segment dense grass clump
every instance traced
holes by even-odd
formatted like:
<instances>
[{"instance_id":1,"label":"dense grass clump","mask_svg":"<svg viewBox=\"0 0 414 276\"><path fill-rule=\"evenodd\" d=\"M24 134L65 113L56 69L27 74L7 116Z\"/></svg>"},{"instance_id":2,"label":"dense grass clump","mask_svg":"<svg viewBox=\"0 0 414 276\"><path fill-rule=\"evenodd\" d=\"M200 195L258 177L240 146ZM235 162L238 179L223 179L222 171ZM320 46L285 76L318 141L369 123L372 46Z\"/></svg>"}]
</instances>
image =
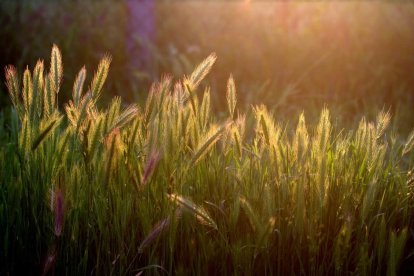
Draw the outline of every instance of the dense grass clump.
<instances>
[{"instance_id":1,"label":"dense grass clump","mask_svg":"<svg viewBox=\"0 0 414 276\"><path fill-rule=\"evenodd\" d=\"M62 77L62 63L59 48L53 46L49 72L44 71L44 61L39 61L33 71L25 70L22 84L14 67L6 67L6 82L14 108L1 114L0 185L0 273L5 275L31 272L65 274L130 274L144 271L150 274L302 274L306 275L361 274L393 274L412 270L414 193L413 160L414 133L404 141L387 130L391 115L381 111L374 123L363 119L356 129L343 129L333 124L328 109L322 110L318 124L313 127L308 126L302 113L294 129L277 123L264 105L253 107L253 113L246 116L238 112L235 81L230 77L227 87L228 118L218 118L210 113L210 93L207 87L200 96L199 85L217 58L213 54L197 67L192 74L174 83L168 76L153 86L143 108L136 105L122 106L120 98L114 98L107 109L98 108L97 103L109 70L110 58L106 57L101 61L90 85L86 88L86 68L81 69L74 83L72 100L62 109L56 104Z\"/></svg>"}]
</instances>

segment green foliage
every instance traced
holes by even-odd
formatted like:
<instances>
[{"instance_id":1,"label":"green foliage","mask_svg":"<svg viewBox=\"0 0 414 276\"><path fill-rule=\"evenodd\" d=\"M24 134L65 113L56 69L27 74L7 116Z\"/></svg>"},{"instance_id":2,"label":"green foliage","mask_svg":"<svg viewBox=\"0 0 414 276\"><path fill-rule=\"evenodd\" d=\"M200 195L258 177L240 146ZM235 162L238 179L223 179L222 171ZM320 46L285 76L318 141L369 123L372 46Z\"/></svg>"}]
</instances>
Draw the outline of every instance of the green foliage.
<instances>
[{"instance_id":1,"label":"green foliage","mask_svg":"<svg viewBox=\"0 0 414 276\"><path fill-rule=\"evenodd\" d=\"M236 92L233 78L228 81L228 97L229 118L223 122L210 111L210 94L207 88L201 98L196 91L217 57L211 55L188 77L173 84L169 77L154 85L144 106L132 105L123 108L120 98L114 98L106 110L98 108L96 102L103 88L110 61L106 56L101 62L87 94L83 92L86 70L82 68L75 80L72 99L61 111L55 100L61 84L62 69L60 51L55 45L52 51L49 73L44 72L43 61L38 62L33 72L25 71L21 88L16 70L11 67L6 68L6 81L14 108L0 115L0 240L0 274L24 274L35 271L58 274L130 274L145 270L151 274L166 272L170 274L295 274L316 275L353 274L396 274L406 269L413 252L411 247L414 208L412 134L406 141L386 130L391 119L388 112L380 112L375 123L362 119L356 129L342 129L332 122L328 109L323 109L316 126L308 126L302 112L295 129L277 122L264 105L253 107L253 115L243 115L236 108Z\"/></svg>"}]
</instances>

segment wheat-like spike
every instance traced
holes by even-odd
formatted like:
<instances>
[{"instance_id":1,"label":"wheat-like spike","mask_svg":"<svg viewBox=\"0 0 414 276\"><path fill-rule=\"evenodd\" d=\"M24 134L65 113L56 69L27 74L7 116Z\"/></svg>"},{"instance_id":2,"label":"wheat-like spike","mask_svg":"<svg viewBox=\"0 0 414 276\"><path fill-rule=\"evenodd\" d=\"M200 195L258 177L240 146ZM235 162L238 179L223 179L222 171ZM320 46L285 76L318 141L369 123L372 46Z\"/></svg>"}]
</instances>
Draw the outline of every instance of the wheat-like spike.
<instances>
[{"instance_id":1,"label":"wheat-like spike","mask_svg":"<svg viewBox=\"0 0 414 276\"><path fill-rule=\"evenodd\" d=\"M198 105L196 103L196 99L197 97L193 92L189 84L187 83L185 83L186 90L188 91L188 96L189 94L187 101L190 100L190 101L194 116L197 117L198 112Z\"/></svg>"},{"instance_id":2,"label":"wheat-like spike","mask_svg":"<svg viewBox=\"0 0 414 276\"><path fill-rule=\"evenodd\" d=\"M380 138L383 134L384 132L387 128L391 120L391 116L388 110L387 112L382 111L378 114L376 122L376 139Z\"/></svg>"},{"instance_id":3,"label":"wheat-like spike","mask_svg":"<svg viewBox=\"0 0 414 276\"><path fill-rule=\"evenodd\" d=\"M111 62L111 58L109 55L105 55L101 60L98 66L97 72L96 72L92 82L91 87L92 98L95 103L100 96L101 90L106 79L109 71L109 67Z\"/></svg>"},{"instance_id":4,"label":"wheat-like spike","mask_svg":"<svg viewBox=\"0 0 414 276\"><path fill-rule=\"evenodd\" d=\"M244 114L242 115L239 114L235 122L236 125L241 139L243 140L243 139L245 135L245 128L246 116Z\"/></svg>"},{"instance_id":5,"label":"wheat-like spike","mask_svg":"<svg viewBox=\"0 0 414 276\"><path fill-rule=\"evenodd\" d=\"M5 67L6 84L12 103L20 115L21 115L22 109L21 111L21 106L19 98L20 90L20 85L17 72L14 66L10 65Z\"/></svg>"},{"instance_id":6,"label":"wheat-like spike","mask_svg":"<svg viewBox=\"0 0 414 276\"><path fill-rule=\"evenodd\" d=\"M184 83L181 81L179 81L175 83L173 91L174 98L175 98L177 106L181 108L182 107L183 107L188 99L188 93L187 89L184 89Z\"/></svg>"},{"instance_id":7,"label":"wheat-like spike","mask_svg":"<svg viewBox=\"0 0 414 276\"><path fill-rule=\"evenodd\" d=\"M327 148L330 135L331 131L331 127L329 111L327 108L324 108L321 114L319 123L317 127L315 143L315 148L319 153L324 152Z\"/></svg>"},{"instance_id":8,"label":"wheat-like spike","mask_svg":"<svg viewBox=\"0 0 414 276\"><path fill-rule=\"evenodd\" d=\"M233 136L233 131L236 127L230 119L229 118L229 122L232 122L231 127L230 127L226 129L221 137L220 142L220 146L222 151L224 155L227 155L231 147L231 145L234 145Z\"/></svg>"},{"instance_id":9,"label":"wheat-like spike","mask_svg":"<svg viewBox=\"0 0 414 276\"><path fill-rule=\"evenodd\" d=\"M256 124L257 134L263 134L265 140L265 144L268 145L272 145L277 143L280 135L280 128L275 126L275 125L274 121L264 105L260 105L253 108L256 118Z\"/></svg>"},{"instance_id":10,"label":"wheat-like spike","mask_svg":"<svg viewBox=\"0 0 414 276\"><path fill-rule=\"evenodd\" d=\"M233 77L234 76L230 75L227 85L227 91L226 96L229 112L231 118L234 119L235 109L237 101L236 93L236 89Z\"/></svg>"},{"instance_id":11,"label":"wheat-like spike","mask_svg":"<svg viewBox=\"0 0 414 276\"><path fill-rule=\"evenodd\" d=\"M42 92L43 94L44 78L43 74L44 72L44 64L42 60L38 60L35 67L33 75L33 100L31 105L30 106L31 111L30 112L32 118L34 118L36 111L39 118L41 117L42 111L43 98L41 96Z\"/></svg>"},{"instance_id":12,"label":"wheat-like spike","mask_svg":"<svg viewBox=\"0 0 414 276\"><path fill-rule=\"evenodd\" d=\"M120 129L122 128L130 122L139 114L139 110L137 106L134 104L133 104L129 106L117 117L115 122L109 131L110 131L115 128L119 128Z\"/></svg>"},{"instance_id":13,"label":"wheat-like spike","mask_svg":"<svg viewBox=\"0 0 414 276\"><path fill-rule=\"evenodd\" d=\"M104 131L109 134L111 126L115 123L114 122L119 115L119 111L121 107L121 98L117 96L113 98L106 113L106 119L104 127Z\"/></svg>"},{"instance_id":14,"label":"wheat-like spike","mask_svg":"<svg viewBox=\"0 0 414 276\"><path fill-rule=\"evenodd\" d=\"M284 169L286 159L285 148L280 141L277 143L272 143L269 149L271 154L271 160L275 162L274 168L278 177L281 175Z\"/></svg>"},{"instance_id":15,"label":"wheat-like spike","mask_svg":"<svg viewBox=\"0 0 414 276\"><path fill-rule=\"evenodd\" d=\"M164 76L161 81L157 90L160 92L158 92L159 98L158 108L160 111L163 107L164 101L166 97L166 96L170 90L172 80L170 76Z\"/></svg>"},{"instance_id":16,"label":"wheat-like spike","mask_svg":"<svg viewBox=\"0 0 414 276\"><path fill-rule=\"evenodd\" d=\"M84 83L86 76L86 70L85 65L79 72L76 78L73 88L73 95L72 95L75 106L78 107L82 96L82 92Z\"/></svg>"},{"instance_id":17,"label":"wheat-like spike","mask_svg":"<svg viewBox=\"0 0 414 276\"><path fill-rule=\"evenodd\" d=\"M328 109L324 108L321 113L320 119L318 125L316 129L316 135L313 141L312 146L312 152L314 160L316 160L317 170L318 191L319 195L320 204L323 205L326 197L326 191L328 182L326 181L327 177L326 173L327 169L327 156L326 152L328 147L329 139L331 131L331 127L329 113Z\"/></svg>"},{"instance_id":18,"label":"wheat-like spike","mask_svg":"<svg viewBox=\"0 0 414 276\"><path fill-rule=\"evenodd\" d=\"M66 113L66 117L67 117L69 122L71 126L76 127L77 117L78 119L79 113L77 109L74 105L72 101L71 100L66 104L65 103L64 108Z\"/></svg>"},{"instance_id":19,"label":"wheat-like spike","mask_svg":"<svg viewBox=\"0 0 414 276\"><path fill-rule=\"evenodd\" d=\"M367 130L367 125L365 117L364 117L360 120L358 128L355 135L356 152L359 153L362 151Z\"/></svg>"},{"instance_id":20,"label":"wheat-like spike","mask_svg":"<svg viewBox=\"0 0 414 276\"><path fill-rule=\"evenodd\" d=\"M100 113L97 108L94 102L92 101L90 101L89 105L88 103L87 112L88 118L92 120L96 120L96 119L100 114Z\"/></svg>"},{"instance_id":21,"label":"wheat-like spike","mask_svg":"<svg viewBox=\"0 0 414 276\"><path fill-rule=\"evenodd\" d=\"M96 123L96 121L92 130L89 135L90 136L88 140L89 140L88 147L89 145L89 156L92 158L95 153L96 149L97 148L100 141L101 141L102 133L103 120L101 116Z\"/></svg>"},{"instance_id":22,"label":"wheat-like spike","mask_svg":"<svg viewBox=\"0 0 414 276\"><path fill-rule=\"evenodd\" d=\"M233 130L233 136L235 143L237 151L239 155L240 158L242 155L242 149L241 138L238 130L237 127L234 127Z\"/></svg>"},{"instance_id":23,"label":"wheat-like spike","mask_svg":"<svg viewBox=\"0 0 414 276\"><path fill-rule=\"evenodd\" d=\"M50 113L50 99L51 97L49 96L50 92L50 81L48 77L44 77L44 81L43 96L43 109L42 111L43 117L48 117L48 116Z\"/></svg>"},{"instance_id":24,"label":"wheat-like spike","mask_svg":"<svg viewBox=\"0 0 414 276\"><path fill-rule=\"evenodd\" d=\"M298 158L302 158L306 153L308 149L309 141L309 137L308 132L306 126L304 113L301 113L298 123L293 141L293 148L295 152L296 157Z\"/></svg>"},{"instance_id":25,"label":"wheat-like spike","mask_svg":"<svg viewBox=\"0 0 414 276\"><path fill-rule=\"evenodd\" d=\"M58 47L54 44L52 48L51 57L50 71L49 76L50 76L51 86L53 89L52 93L59 93L59 91L63 74L62 59L61 53Z\"/></svg>"},{"instance_id":26,"label":"wheat-like spike","mask_svg":"<svg viewBox=\"0 0 414 276\"><path fill-rule=\"evenodd\" d=\"M376 153L376 137L375 130L376 130L374 125L371 121L368 125L367 139L365 143L366 151L367 160L370 161L372 161L373 157Z\"/></svg>"},{"instance_id":27,"label":"wheat-like spike","mask_svg":"<svg viewBox=\"0 0 414 276\"><path fill-rule=\"evenodd\" d=\"M168 197L171 201L177 204L194 215L201 224L206 225L212 228L217 230L218 229L217 225L214 220L213 220L205 209L201 206L197 205L192 201L191 200L177 194L169 194Z\"/></svg>"},{"instance_id":28,"label":"wheat-like spike","mask_svg":"<svg viewBox=\"0 0 414 276\"><path fill-rule=\"evenodd\" d=\"M260 119L260 124L262 128L263 133L265 138L266 143L269 145L270 145L270 138L269 129L268 125L267 125L263 114L261 114Z\"/></svg>"},{"instance_id":29,"label":"wheat-like spike","mask_svg":"<svg viewBox=\"0 0 414 276\"><path fill-rule=\"evenodd\" d=\"M77 119L76 125L76 129L75 133L78 133L80 129L85 118L87 118L87 109L91 102L91 98L89 93L84 96L84 97L81 101L80 106L79 115Z\"/></svg>"},{"instance_id":30,"label":"wheat-like spike","mask_svg":"<svg viewBox=\"0 0 414 276\"><path fill-rule=\"evenodd\" d=\"M403 148L402 155L404 155L410 152L414 147L414 129L410 134Z\"/></svg>"},{"instance_id":31,"label":"wheat-like spike","mask_svg":"<svg viewBox=\"0 0 414 276\"><path fill-rule=\"evenodd\" d=\"M180 105L177 93L173 90L170 90L169 94L168 96L171 103L171 109L172 113L177 114L179 110L181 107L181 105Z\"/></svg>"},{"instance_id":32,"label":"wheat-like spike","mask_svg":"<svg viewBox=\"0 0 414 276\"><path fill-rule=\"evenodd\" d=\"M190 162L190 165L193 166L201 160L208 152L214 145L225 130L226 130L229 123L224 123L226 124L216 131L214 126L212 127L207 135L203 140L203 141L198 147ZM210 134L213 133L215 134Z\"/></svg>"},{"instance_id":33,"label":"wheat-like spike","mask_svg":"<svg viewBox=\"0 0 414 276\"><path fill-rule=\"evenodd\" d=\"M191 89L189 90L193 91L197 88L200 83L209 72L211 69L217 58L216 54L212 53L201 63L197 66L190 76L186 81L190 87Z\"/></svg>"},{"instance_id":34,"label":"wheat-like spike","mask_svg":"<svg viewBox=\"0 0 414 276\"><path fill-rule=\"evenodd\" d=\"M30 106L32 102L33 98L33 86L32 81L31 74L28 68L25 69L23 80L23 103L26 114L30 114Z\"/></svg>"},{"instance_id":35,"label":"wheat-like spike","mask_svg":"<svg viewBox=\"0 0 414 276\"><path fill-rule=\"evenodd\" d=\"M63 117L59 117L52 119L43 130L41 130L39 134L34 140L31 147L32 151L36 150L36 148L40 145L42 141L44 141L54 128L56 128L59 124L62 118Z\"/></svg>"},{"instance_id":36,"label":"wheat-like spike","mask_svg":"<svg viewBox=\"0 0 414 276\"><path fill-rule=\"evenodd\" d=\"M53 85L50 79L50 77L45 77L44 95L43 99L44 97L43 105L44 103L43 114L47 117L54 113L55 107L55 99L56 97L54 91Z\"/></svg>"},{"instance_id":37,"label":"wheat-like spike","mask_svg":"<svg viewBox=\"0 0 414 276\"><path fill-rule=\"evenodd\" d=\"M151 88L146 101L145 110L145 115L144 120L146 126L149 122L154 109L155 103L155 99L156 87L153 85Z\"/></svg>"},{"instance_id":38,"label":"wheat-like spike","mask_svg":"<svg viewBox=\"0 0 414 276\"><path fill-rule=\"evenodd\" d=\"M200 125L202 129L205 129L206 125L207 126L210 110L210 90L208 89L206 89L204 93L203 98L200 109L200 116L199 114L200 121Z\"/></svg>"}]
</instances>

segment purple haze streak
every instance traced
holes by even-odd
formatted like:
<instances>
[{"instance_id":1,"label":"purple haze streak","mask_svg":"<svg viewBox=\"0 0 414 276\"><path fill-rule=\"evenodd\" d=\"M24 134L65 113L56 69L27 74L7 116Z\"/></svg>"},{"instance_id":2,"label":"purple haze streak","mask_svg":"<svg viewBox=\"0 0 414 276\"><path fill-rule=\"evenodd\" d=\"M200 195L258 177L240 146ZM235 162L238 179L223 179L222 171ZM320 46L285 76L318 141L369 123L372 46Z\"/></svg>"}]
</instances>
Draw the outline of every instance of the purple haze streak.
<instances>
[{"instance_id":1,"label":"purple haze streak","mask_svg":"<svg viewBox=\"0 0 414 276\"><path fill-rule=\"evenodd\" d=\"M129 59L129 67L133 70L138 70L151 71L151 66L152 62L151 57L151 51L149 44L153 42L155 35L155 20L154 16L155 0L126 0L126 4L128 12L127 32L126 48Z\"/></svg>"}]
</instances>

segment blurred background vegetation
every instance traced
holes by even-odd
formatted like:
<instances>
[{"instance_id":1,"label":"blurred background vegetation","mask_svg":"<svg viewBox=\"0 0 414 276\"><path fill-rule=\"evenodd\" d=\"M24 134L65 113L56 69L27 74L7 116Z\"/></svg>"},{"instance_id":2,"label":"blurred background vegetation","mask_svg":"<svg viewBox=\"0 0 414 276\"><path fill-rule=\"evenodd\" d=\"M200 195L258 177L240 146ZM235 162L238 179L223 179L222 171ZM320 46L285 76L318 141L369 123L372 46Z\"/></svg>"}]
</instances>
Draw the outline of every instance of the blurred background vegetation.
<instances>
[{"instance_id":1,"label":"blurred background vegetation","mask_svg":"<svg viewBox=\"0 0 414 276\"><path fill-rule=\"evenodd\" d=\"M217 113L225 109L225 86L230 73L235 77L239 98L239 108L246 110L251 104L264 103L281 119L296 118L303 109L308 118L317 117L322 107L328 106L339 120L351 123L358 121L363 115L375 116L380 109L391 110L397 130L406 133L411 129L414 121L414 4L407 2L332 2L178 1L153 1L151 17L154 21L154 35L151 41L146 41L137 34L131 35L130 21L131 13L126 1L2 1L0 5L0 38L3 42L0 51L0 66L15 64L21 74L26 66L33 68L38 57L44 57L47 63L52 44L56 43L62 51L65 71L63 88L59 98L60 105L67 101L75 75L85 63L90 72L95 69L99 59L106 53L110 53L113 59L108 80L104 89L104 102L119 94L126 102L141 101L146 95L152 82L160 79L163 74L170 74L177 78L192 71L193 67L212 52L217 53L218 61L207 81L212 88L213 107ZM135 43L148 50L145 54L150 62L144 66L130 67L131 54L126 45L132 36ZM3 109L9 102L3 80L1 87L0 105Z\"/></svg>"}]
</instances>

